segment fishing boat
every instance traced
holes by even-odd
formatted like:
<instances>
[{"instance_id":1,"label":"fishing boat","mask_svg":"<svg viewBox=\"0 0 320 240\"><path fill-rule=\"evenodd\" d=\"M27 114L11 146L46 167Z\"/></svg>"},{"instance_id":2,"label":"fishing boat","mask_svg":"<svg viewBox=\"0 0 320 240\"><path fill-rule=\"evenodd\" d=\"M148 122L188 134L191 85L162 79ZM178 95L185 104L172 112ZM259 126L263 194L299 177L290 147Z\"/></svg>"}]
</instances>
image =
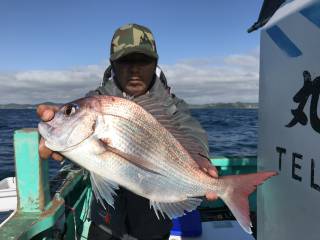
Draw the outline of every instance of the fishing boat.
<instances>
[{"instance_id":1,"label":"fishing boat","mask_svg":"<svg viewBox=\"0 0 320 240\"><path fill-rule=\"evenodd\" d=\"M250 197L251 216L254 224L254 236L249 235L242 230L223 203L218 201L212 203L204 201L198 211L174 220L174 226L170 240L191 239L197 240L220 239L251 240L255 237L259 240L299 239L318 240L320 235L318 224L320 213L318 205L320 201L320 190L319 151L316 145L320 131L320 121L317 114L317 104L320 92L319 44L320 40L320 2L316 0L275 1L265 0L257 22L248 31L250 32L261 28L260 63L259 130L258 157L211 158L211 162L219 169L219 175L247 173L259 170L277 170L280 174L260 187L257 194ZM48 160L40 160L38 153L39 135L36 129L22 129L15 131L14 137L17 199L16 209L0 226L0 239L87 239L90 224L89 209L92 193L88 173L83 169L75 167L61 170L52 181L48 181Z\"/></svg>"}]
</instances>

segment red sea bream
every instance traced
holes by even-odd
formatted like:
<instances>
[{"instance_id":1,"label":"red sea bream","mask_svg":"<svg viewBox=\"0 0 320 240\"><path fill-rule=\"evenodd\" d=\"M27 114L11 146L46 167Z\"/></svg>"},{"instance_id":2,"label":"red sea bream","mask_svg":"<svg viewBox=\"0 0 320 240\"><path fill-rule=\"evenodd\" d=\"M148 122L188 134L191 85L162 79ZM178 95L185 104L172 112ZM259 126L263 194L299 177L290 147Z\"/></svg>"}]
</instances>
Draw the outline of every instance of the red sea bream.
<instances>
[{"instance_id":1,"label":"red sea bream","mask_svg":"<svg viewBox=\"0 0 320 240\"><path fill-rule=\"evenodd\" d=\"M201 197L210 192L215 192L227 205L245 231L251 234L249 212L248 195L255 190L258 185L276 173L271 171L252 174L227 176L216 178L211 177L201 170L195 161L195 157L202 155L201 151L197 152L197 143L180 130L178 124L170 114L154 98L146 96L139 97L132 101L121 98L108 96L96 96L80 99L62 106L51 121L39 123L39 132L44 137L46 146L60 153L89 171L94 193L99 201L104 200L113 207L115 192L119 185L150 200L150 205L154 210L158 218L167 216L171 219L182 215L197 208L202 201Z\"/></svg>"}]
</instances>

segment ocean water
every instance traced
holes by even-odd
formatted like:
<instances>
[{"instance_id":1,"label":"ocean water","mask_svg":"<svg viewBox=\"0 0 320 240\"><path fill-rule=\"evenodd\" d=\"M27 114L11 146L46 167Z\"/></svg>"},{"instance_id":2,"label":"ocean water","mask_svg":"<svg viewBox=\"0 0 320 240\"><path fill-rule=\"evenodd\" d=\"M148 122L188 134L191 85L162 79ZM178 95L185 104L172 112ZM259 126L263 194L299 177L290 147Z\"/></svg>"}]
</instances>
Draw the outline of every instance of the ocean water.
<instances>
[{"instance_id":1,"label":"ocean water","mask_svg":"<svg viewBox=\"0 0 320 240\"><path fill-rule=\"evenodd\" d=\"M210 152L210 156L255 156L257 152L257 109L193 109L192 114L201 124L208 134ZM13 134L15 130L23 128L36 128L39 121L36 114L36 111L32 109L25 109L21 110L11 109L8 110L0 109L0 180L7 177L14 176L14 161L13 138ZM61 165L55 161L49 161L50 176L53 177Z\"/></svg>"},{"instance_id":2,"label":"ocean water","mask_svg":"<svg viewBox=\"0 0 320 240\"><path fill-rule=\"evenodd\" d=\"M14 131L18 129L25 128L36 128L39 120L36 114L36 110L32 109L0 109L0 180L7 177L15 175L14 164L14 158L13 137ZM50 176L52 177L57 171L60 165L57 161L50 161L49 166Z\"/></svg>"},{"instance_id":3,"label":"ocean water","mask_svg":"<svg viewBox=\"0 0 320 240\"><path fill-rule=\"evenodd\" d=\"M258 113L257 109L193 109L192 114L201 124L207 132L208 136L210 151L210 156L257 156L257 141L258 119Z\"/></svg>"}]
</instances>

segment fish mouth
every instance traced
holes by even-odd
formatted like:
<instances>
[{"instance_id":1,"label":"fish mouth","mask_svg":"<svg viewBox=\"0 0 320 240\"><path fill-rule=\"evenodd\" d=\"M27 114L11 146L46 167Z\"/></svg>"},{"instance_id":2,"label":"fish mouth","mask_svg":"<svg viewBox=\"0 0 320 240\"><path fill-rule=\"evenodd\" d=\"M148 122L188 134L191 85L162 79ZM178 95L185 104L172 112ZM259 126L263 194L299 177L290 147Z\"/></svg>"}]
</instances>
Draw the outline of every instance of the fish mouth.
<instances>
[{"instance_id":1,"label":"fish mouth","mask_svg":"<svg viewBox=\"0 0 320 240\"><path fill-rule=\"evenodd\" d=\"M55 129L54 127L49 124L45 122L40 122L38 125L38 130L41 136L44 138L45 142L45 146L52 150L52 151L59 152L64 152L69 151L75 148L84 141L92 135L94 133L89 134L88 136L81 141L77 143L71 145L65 146L67 145L66 142L68 142L69 136L67 139L64 143L59 143L59 139L57 137L56 141L57 143L50 141L50 136ZM70 133L69 137L71 135Z\"/></svg>"},{"instance_id":2,"label":"fish mouth","mask_svg":"<svg viewBox=\"0 0 320 240\"><path fill-rule=\"evenodd\" d=\"M41 136L44 138L45 142L45 146L54 151L58 152L66 150L66 147L61 145L50 142L50 136L54 130L54 127L49 124L44 122L40 122L38 125L38 130Z\"/></svg>"}]
</instances>

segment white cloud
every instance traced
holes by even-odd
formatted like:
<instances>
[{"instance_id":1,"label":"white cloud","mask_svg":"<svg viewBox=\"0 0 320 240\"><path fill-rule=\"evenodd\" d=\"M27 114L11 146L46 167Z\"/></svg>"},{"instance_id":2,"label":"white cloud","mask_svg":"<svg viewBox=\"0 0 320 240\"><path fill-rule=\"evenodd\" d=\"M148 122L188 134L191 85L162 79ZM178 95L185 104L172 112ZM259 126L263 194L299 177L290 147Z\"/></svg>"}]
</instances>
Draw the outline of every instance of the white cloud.
<instances>
[{"instance_id":1,"label":"white cloud","mask_svg":"<svg viewBox=\"0 0 320 240\"><path fill-rule=\"evenodd\" d=\"M185 99L189 103L233 102L239 101L252 102L258 102L259 51L256 50L248 54L232 55L218 59L191 59L180 61L173 65L162 65L162 68L174 93L178 96ZM97 87L100 83L104 72L105 66L101 65L92 65L88 66L58 71L50 70L24 71L12 73L0 73L0 103L38 103L46 101L50 101L62 103L84 96L88 91Z\"/></svg>"},{"instance_id":2,"label":"white cloud","mask_svg":"<svg viewBox=\"0 0 320 240\"><path fill-rule=\"evenodd\" d=\"M59 71L47 71L43 70L18 72L14 73L0 73L0 82L1 86L0 91L0 103L38 103L47 101L51 101L61 103L69 101L83 96L90 90L92 90L100 84L105 67L101 65L90 66L85 67L70 69Z\"/></svg>"},{"instance_id":3,"label":"white cloud","mask_svg":"<svg viewBox=\"0 0 320 240\"><path fill-rule=\"evenodd\" d=\"M252 53L241 55L231 55L217 61L217 59L212 60L208 59L196 59L180 62L173 65L166 65L162 67L174 92L180 97L184 98L187 102L192 103L231 102L243 101L244 102L258 102L258 96L259 62L259 51L253 51Z\"/></svg>"}]
</instances>

